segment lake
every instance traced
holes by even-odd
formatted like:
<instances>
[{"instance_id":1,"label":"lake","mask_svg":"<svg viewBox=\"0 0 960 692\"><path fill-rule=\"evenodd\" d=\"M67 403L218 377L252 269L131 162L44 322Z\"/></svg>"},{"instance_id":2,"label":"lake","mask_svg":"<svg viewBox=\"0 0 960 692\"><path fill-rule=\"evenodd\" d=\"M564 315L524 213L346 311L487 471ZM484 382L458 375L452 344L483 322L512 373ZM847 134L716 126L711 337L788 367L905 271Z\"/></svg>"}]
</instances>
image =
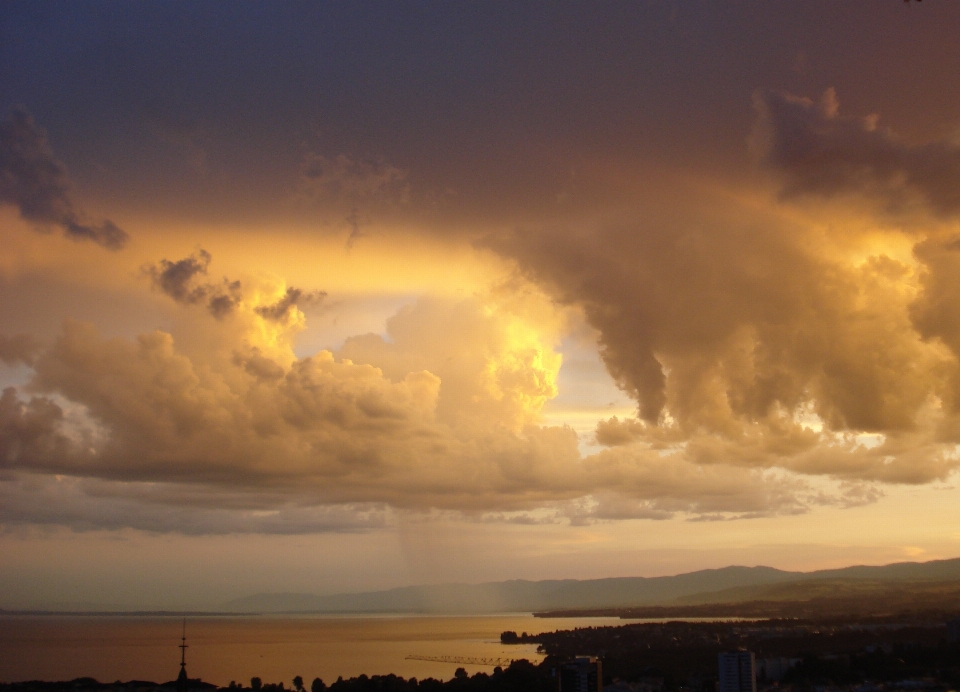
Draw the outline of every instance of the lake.
<instances>
[{"instance_id":1,"label":"lake","mask_svg":"<svg viewBox=\"0 0 960 692\"><path fill-rule=\"evenodd\" d=\"M250 677L259 676L265 683L283 681L289 689L293 677L300 674L308 685L317 676L329 685L339 677L395 673L403 677L450 679L460 664L471 674L478 671L492 672L493 667L407 659L408 656L494 658L541 660L534 645L501 646L500 633L506 630L535 633L580 627L627 624L618 618L535 618L527 613L510 615L357 617L291 616L192 617L187 619L187 671L191 677L225 686L232 680L249 685ZM0 617L0 681L65 680L88 676L106 682L135 679L162 682L174 679L179 672L181 617L88 616L43 616L9 615Z\"/></svg>"}]
</instances>

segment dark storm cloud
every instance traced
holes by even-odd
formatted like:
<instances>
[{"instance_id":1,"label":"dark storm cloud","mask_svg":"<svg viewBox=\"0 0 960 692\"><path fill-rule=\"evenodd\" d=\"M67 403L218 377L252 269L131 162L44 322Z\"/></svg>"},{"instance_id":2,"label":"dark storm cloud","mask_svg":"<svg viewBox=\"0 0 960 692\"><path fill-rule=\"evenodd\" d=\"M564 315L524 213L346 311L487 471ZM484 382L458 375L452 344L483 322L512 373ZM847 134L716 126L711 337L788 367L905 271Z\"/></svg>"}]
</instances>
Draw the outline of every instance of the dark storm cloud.
<instances>
[{"instance_id":1,"label":"dark storm cloud","mask_svg":"<svg viewBox=\"0 0 960 692\"><path fill-rule=\"evenodd\" d=\"M638 402L639 420L607 421L597 427L597 441L629 455L641 444L668 454L682 448L683 457L699 467L730 463L759 468L781 467L802 473L854 480L920 483L947 476L958 464L948 447L941 446L930 403L946 393L946 382L958 366L937 343L926 341L916 328L912 267L881 253L850 263L826 246L815 228L780 215L778 209L741 206L698 189L675 186L649 196L646 207L619 220L524 228L491 236L488 245L517 260L530 277L563 302L579 306L599 334L600 355L620 386ZM835 433L879 433L884 442L872 448L851 446L829 436ZM940 303L955 323L958 291L938 288ZM803 414L818 418L823 434L804 425ZM955 259L944 257L944 265L955 266Z\"/></svg>"},{"instance_id":2,"label":"dark storm cloud","mask_svg":"<svg viewBox=\"0 0 960 692\"><path fill-rule=\"evenodd\" d=\"M925 339L941 341L960 359L960 255L953 227L943 228L935 222L954 219L960 211L960 147L954 137L916 143L908 141L892 129L880 126L876 115L859 118L841 115L836 93L831 88L817 101L780 92L757 94L754 100L759 115L752 139L763 164L781 177L784 197L813 196L827 198L853 194L864 198L881 212L896 219L912 218L912 229L921 228L926 237L913 248L914 257L923 264L919 293L908 309L915 328ZM953 408L960 407L960 377L954 374L947 398Z\"/></svg>"},{"instance_id":3,"label":"dark storm cloud","mask_svg":"<svg viewBox=\"0 0 960 692\"><path fill-rule=\"evenodd\" d=\"M232 313L243 299L243 283L238 280L231 281L225 277L220 283L204 282L201 278L207 276L212 256L202 248L188 257L174 261L163 259L158 263L143 267L142 271L151 278L153 285L178 303L189 305L203 305L214 317L221 319ZM276 303L254 306L253 311L265 319L276 321L285 320L293 309L299 305L315 304L320 302L327 296L325 291L305 291L295 287L288 287Z\"/></svg>"},{"instance_id":4,"label":"dark storm cloud","mask_svg":"<svg viewBox=\"0 0 960 692\"><path fill-rule=\"evenodd\" d=\"M283 297L277 303L270 305L255 307L255 312L266 319L277 321L285 319L292 308L301 305L313 303L317 303L323 300L327 294L323 291L304 292L301 288L289 287Z\"/></svg>"},{"instance_id":5,"label":"dark storm cloud","mask_svg":"<svg viewBox=\"0 0 960 692\"><path fill-rule=\"evenodd\" d=\"M769 92L756 95L754 101L759 117L754 136L763 165L783 175L785 196L808 194L831 196L847 193L858 193L882 200L891 211L902 210L912 203L920 203L940 215L952 215L960 211L960 146L953 139L917 144L907 142L888 128L879 126L878 117L852 118L841 115L835 92L830 88L819 102L781 92Z\"/></svg>"},{"instance_id":6,"label":"dark storm cloud","mask_svg":"<svg viewBox=\"0 0 960 692\"><path fill-rule=\"evenodd\" d=\"M157 264L144 267L143 271L150 276L155 287L178 302L184 304L203 304L214 317L221 319L230 314L242 298L242 282L225 280L218 284L197 282L197 277L206 276L212 258L210 254L201 248L191 256L175 261L163 259Z\"/></svg>"},{"instance_id":7,"label":"dark storm cloud","mask_svg":"<svg viewBox=\"0 0 960 692\"><path fill-rule=\"evenodd\" d=\"M58 151L88 188L109 184L109 193L139 211L206 219L264 219L290 213L289 194L306 180L320 193L353 196L383 187L402 190L406 177L435 196L433 204L406 205L396 213L415 215L439 211L446 221L503 220L525 212L558 213L608 201L615 191L591 172L659 163L737 175L749 169L742 143L750 111L749 96L756 88L821 89L828 84L852 92L891 123L949 119L958 112L956 60L960 50L950 29L960 21L960 7L945 2L914 8L886 1L867 14L855 5L815 0L786 6L752 2L728 4L658 2L594 5L542 3L428 3L382 7L351 3L230 4L173 2L136 6L107 2L95 8L26 2L6 11L0 30L0 78L5 106L25 102L57 136ZM158 128L202 148L202 160L157 135ZM579 185L562 209L556 203L574 172ZM802 76L794 68L800 51L807 57ZM302 212L301 219L317 220L316 206ZM106 183L93 173L102 167L112 173Z\"/></svg>"},{"instance_id":8,"label":"dark storm cloud","mask_svg":"<svg viewBox=\"0 0 960 692\"><path fill-rule=\"evenodd\" d=\"M82 222L70 199L68 179L64 165L54 157L45 133L25 110L17 108L0 125L0 203L16 206L22 218L46 226L59 226L66 237L76 240L89 240L111 250L118 250L125 245L130 236L108 219L97 225Z\"/></svg>"},{"instance_id":9,"label":"dark storm cloud","mask_svg":"<svg viewBox=\"0 0 960 692\"><path fill-rule=\"evenodd\" d=\"M192 285L194 278L199 275L206 275L209 264L212 258L210 254L201 248L195 255L176 261L162 259L157 265L147 268L152 277L155 285L176 301L191 304L203 301L206 297L205 287Z\"/></svg>"}]
</instances>

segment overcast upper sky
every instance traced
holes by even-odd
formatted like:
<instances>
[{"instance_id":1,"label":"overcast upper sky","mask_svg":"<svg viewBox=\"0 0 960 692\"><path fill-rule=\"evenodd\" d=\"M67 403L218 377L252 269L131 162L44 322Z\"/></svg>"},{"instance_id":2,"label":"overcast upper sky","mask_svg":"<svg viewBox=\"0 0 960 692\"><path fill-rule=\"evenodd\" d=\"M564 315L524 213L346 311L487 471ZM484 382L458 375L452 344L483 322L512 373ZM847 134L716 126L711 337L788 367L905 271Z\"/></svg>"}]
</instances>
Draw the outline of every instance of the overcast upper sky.
<instances>
[{"instance_id":1,"label":"overcast upper sky","mask_svg":"<svg viewBox=\"0 0 960 692\"><path fill-rule=\"evenodd\" d=\"M797 569L960 556L960 170L960 6L950 2L399 3L7 2L0 9L0 380L0 607L203 607L257 591L332 592L429 582L667 574L736 563Z\"/></svg>"}]
</instances>

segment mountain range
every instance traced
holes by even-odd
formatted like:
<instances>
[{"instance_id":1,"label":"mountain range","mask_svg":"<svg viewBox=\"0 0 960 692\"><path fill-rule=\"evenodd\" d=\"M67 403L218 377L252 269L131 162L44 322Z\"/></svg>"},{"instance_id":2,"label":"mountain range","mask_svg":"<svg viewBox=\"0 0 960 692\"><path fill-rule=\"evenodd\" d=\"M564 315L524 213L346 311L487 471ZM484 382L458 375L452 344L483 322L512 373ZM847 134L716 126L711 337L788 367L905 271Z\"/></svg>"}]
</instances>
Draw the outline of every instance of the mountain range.
<instances>
[{"instance_id":1,"label":"mountain range","mask_svg":"<svg viewBox=\"0 0 960 692\"><path fill-rule=\"evenodd\" d=\"M630 577L587 580L504 581L475 584L453 584L410 586L381 591L320 595L301 593L262 593L223 603L219 609L225 612L248 613L304 613L355 614L392 613L443 614L563 611L592 611L657 606L675 608L714 604L732 604L759 601L809 601L813 599L881 596L885 593L941 590L954 583L960 588L960 558L919 563L905 562L879 566L858 566L809 572L794 572L759 566L754 567L734 566L661 577Z\"/></svg>"}]
</instances>

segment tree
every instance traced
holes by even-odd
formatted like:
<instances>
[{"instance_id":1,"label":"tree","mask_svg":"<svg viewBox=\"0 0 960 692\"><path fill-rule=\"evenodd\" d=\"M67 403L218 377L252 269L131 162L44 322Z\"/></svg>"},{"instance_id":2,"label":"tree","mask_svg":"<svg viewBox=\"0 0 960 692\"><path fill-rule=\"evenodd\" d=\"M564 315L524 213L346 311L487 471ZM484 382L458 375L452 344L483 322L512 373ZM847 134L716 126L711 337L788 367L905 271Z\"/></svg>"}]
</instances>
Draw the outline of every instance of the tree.
<instances>
[{"instance_id":1,"label":"tree","mask_svg":"<svg viewBox=\"0 0 960 692\"><path fill-rule=\"evenodd\" d=\"M299 675L294 677L293 684L297 692L303 692L304 688L303 683L303 678Z\"/></svg>"},{"instance_id":2,"label":"tree","mask_svg":"<svg viewBox=\"0 0 960 692\"><path fill-rule=\"evenodd\" d=\"M262 682L261 678L257 677L251 677L251 688L256 691L260 690L262 686Z\"/></svg>"},{"instance_id":3,"label":"tree","mask_svg":"<svg viewBox=\"0 0 960 692\"><path fill-rule=\"evenodd\" d=\"M311 685L311 692L324 692L326 686L320 678L315 678Z\"/></svg>"},{"instance_id":4,"label":"tree","mask_svg":"<svg viewBox=\"0 0 960 692\"><path fill-rule=\"evenodd\" d=\"M454 675L456 679L467 679L468 675L465 669L459 666L456 670Z\"/></svg>"}]
</instances>

